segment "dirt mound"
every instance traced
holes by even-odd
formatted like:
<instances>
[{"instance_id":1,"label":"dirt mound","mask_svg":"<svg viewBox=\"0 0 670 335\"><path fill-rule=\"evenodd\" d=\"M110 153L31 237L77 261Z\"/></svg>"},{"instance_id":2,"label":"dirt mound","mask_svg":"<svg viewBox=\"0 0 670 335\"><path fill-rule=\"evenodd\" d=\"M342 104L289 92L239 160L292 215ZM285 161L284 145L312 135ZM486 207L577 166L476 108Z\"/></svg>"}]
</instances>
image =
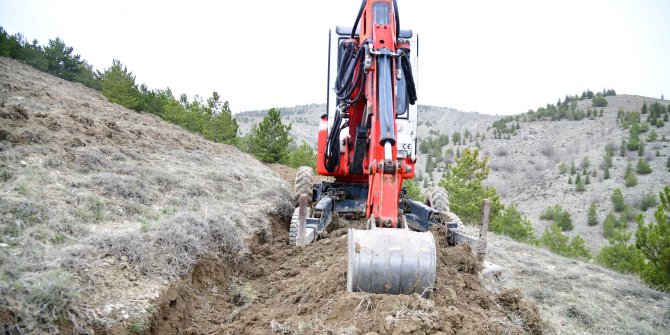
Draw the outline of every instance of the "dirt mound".
<instances>
[{"instance_id":1,"label":"dirt mound","mask_svg":"<svg viewBox=\"0 0 670 335\"><path fill-rule=\"evenodd\" d=\"M151 328L153 334L266 334L271 332L283 334L300 333L356 334L373 333L387 334L410 333L463 334L504 333L509 334L540 333L540 318L534 305L521 297L518 291L506 291L496 296L482 287L478 273L482 265L466 246L446 248L446 232L439 230L433 231L439 246L436 287L429 300L417 296L390 295L346 292L346 229L334 230L329 237L303 248L286 246L287 227L275 224L275 238L264 243L255 243L248 255L234 264L210 260L201 261L189 278L172 286L161 296Z\"/></svg>"}]
</instances>

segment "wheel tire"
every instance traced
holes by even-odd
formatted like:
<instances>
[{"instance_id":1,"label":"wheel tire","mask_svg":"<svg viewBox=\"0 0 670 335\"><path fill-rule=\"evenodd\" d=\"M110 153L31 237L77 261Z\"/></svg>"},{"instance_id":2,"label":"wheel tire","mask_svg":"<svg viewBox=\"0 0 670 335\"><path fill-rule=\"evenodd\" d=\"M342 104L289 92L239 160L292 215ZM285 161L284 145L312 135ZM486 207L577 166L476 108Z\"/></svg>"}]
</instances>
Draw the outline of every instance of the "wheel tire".
<instances>
[{"instance_id":1,"label":"wheel tire","mask_svg":"<svg viewBox=\"0 0 670 335\"><path fill-rule=\"evenodd\" d=\"M298 234L299 224L299 207L298 207L294 209L294 210L291 221L288 234L288 244L291 245L295 246ZM307 208L307 217L311 216L310 215L310 210L311 209Z\"/></svg>"},{"instance_id":2,"label":"wheel tire","mask_svg":"<svg viewBox=\"0 0 670 335\"><path fill-rule=\"evenodd\" d=\"M296 173L295 184L295 189L294 200L297 205L300 194L304 193L308 195L309 199L309 202L311 202L313 189L313 171L311 167L306 166L302 166L298 168Z\"/></svg>"},{"instance_id":3,"label":"wheel tire","mask_svg":"<svg viewBox=\"0 0 670 335\"><path fill-rule=\"evenodd\" d=\"M434 209L439 211L446 212L450 212L449 197L447 192L444 188L440 187L431 187L426 190L425 204Z\"/></svg>"}]
</instances>

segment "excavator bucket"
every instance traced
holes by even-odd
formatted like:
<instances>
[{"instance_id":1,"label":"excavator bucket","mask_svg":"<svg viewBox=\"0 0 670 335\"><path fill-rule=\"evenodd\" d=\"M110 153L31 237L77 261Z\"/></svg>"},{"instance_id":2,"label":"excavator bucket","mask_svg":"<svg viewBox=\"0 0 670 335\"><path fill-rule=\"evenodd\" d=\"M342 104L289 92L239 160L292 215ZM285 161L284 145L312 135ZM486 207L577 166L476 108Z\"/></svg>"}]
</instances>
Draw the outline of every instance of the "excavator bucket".
<instances>
[{"instance_id":1,"label":"excavator bucket","mask_svg":"<svg viewBox=\"0 0 670 335\"><path fill-rule=\"evenodd\" d=\"M359 230L351 228L348 233L348 264L347 287L349 292L361 292L392 294L410 294L417 293L425 297L429 294L435 282L436 274L436 254L435 241L431 232L416 232L405 229L383 228L377 228L370 230Z\"/></svg>"}]
</instances>

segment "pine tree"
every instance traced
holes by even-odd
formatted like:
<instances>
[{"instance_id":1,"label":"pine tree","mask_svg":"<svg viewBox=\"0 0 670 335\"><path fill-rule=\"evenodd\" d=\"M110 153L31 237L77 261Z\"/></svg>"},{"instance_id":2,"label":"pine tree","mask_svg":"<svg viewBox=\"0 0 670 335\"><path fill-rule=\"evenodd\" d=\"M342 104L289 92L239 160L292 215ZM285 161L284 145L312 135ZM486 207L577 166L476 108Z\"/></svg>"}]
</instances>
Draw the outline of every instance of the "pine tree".
<instances>
[{"instance_id":1,"label":"pine tree","mask_svg":"<svg viewBox=\"0 0 670 335\"><path fill-rule=\"evenodd\" d=\"M642 270L642 276L648 283L665 291L670 291L670 187L665 186L663 191L660 195L661 202L655 214L655 222L645 223L642 216L637 217L638 228L636 235L636 246L644 255L647 260L645 266Z\"/></svg>"},{"instance_id":2,"label":"pine tree","mask_svg":"<svg viewBox=\"0 0 670 335\"><path fill-rule=\"evenodd\" d=\"M102 74L102 93L110 102L119 104L131 109L137 109L140 104L140 93L135 82L135 76L124 67L119 60L113 60L113 65Z\"/></svg>"},{"instance_id":3,"label":"pine tree","mask_svg":"<svg viewBox=\"0 0 670 335\"><path fill-rule=\"evenodd\" d=\"M627 187L632 187L637 185L637 179L632 167L632 166L629 161L626 169L624 177L625 185Z\"/></svg>"},{"instance_id":4,"label":"pine tree","mask_svg":"<svg viewBox=\"0 0 670 335\"><path fill-rule=\"evenodd\" d=\"M622 138L621 144L619 150L620 148L620 152L619 152L621 157L625 157L626 153L626 149L627 145L625 138Z\"/></svg>"},{"instance_id":5,"label":"pine tree","mask_svg":"<svg viewBox=\"0 0 670 335\"><path fill-rule=\"evenodd\" d=\"M615 211L620 212L622 212L625 208L625 202L623 194L621 190L622 189L616 188L613 193L611 197L612 202L614 206Z\"/></svg>"},{"instance_id":6,"label":"pine tree","mask_svg":"<svg viewBox=\"0 0 670 335\"><path fill-rule=\"evenodd\" d=\"M294 168L297 168L301 166L309 166L315 169L316 160L316 156L313 148L308 144L303 142L296 150L290 153L288 161L288 165Z\"/></svg>"},{"instance_id":7,"label":"pine tree","mask_svg":"<svg viewBox=\"0 0 670 335\"><path fill-rule=\"evenodd\" d=\"M590 176L588 173L585 178L584 184L585 183L587 185L591 184L590 183Z\"/></svg>"},{"instance_id":8,"label":"pine tree","mask_svg":"<svg viewBox=\"0 0 670 335\"><path fill-rule=\"evenodd\" d=\"M652 170L648 162L644 158L640 158L638 161L636 171L639 174L648 174L652 172Z\"/></svg>"},{"instance_id":9,"label":"pine tree","mask_svg":"<svg viewBox=\"0 0 670 335\"><path fill-rule=\"evenodd\" d=\"M531 242L534 238L532 224L528 218L526 217L519 211L513 202L511 205L504 209L498 217L491 224L491 230L497 233L506 235L516 240Z\"/></svg>"},{"instance_id":10,"label":"pine tree","mask_svg":"<svg viewBox=\"0 0 670 335\"><path fill-rule=\"evenodd\" d=\"M605 167L604 174L603 178L606 179L610 179L610 172L608 167Z\"/></svg>"},{"instance_id":11,"label":"pine tree","mask_svg":"<svg viewBox=\"0 0 670 335\"><path fill-rule=\"evenodd\" d=\"M570 170L571 175L577 174L576 173L576 168L574 162L573 160Z\"/></svg>"},{"instance_id":12,"label":"pine tree","mask_svg":"<svg viewBox=\"0 0 670 335\"><path fill-rule=\"evenodd\" d=\"M455 163L450 165L439 184L449 192L452 209L465 223L474 224L481 221L481 207L484 199L490 199L490 220L493 221L498 215L503 207L500 201L496 190L492 187L484 187L483 182L488 176L489 172L488 157L479 160L479 150L475 149L465 148Z\"/></svg>"},{"instance_id":13,"label":"pine tree","mask_svg":"<svg viewBox=\"0 0 670 335\"><path fill-rule=\"evenodd\" d=\"M568 179L568 184L572 184L572 178L570 175Z\"/></svg>"},{"instance_id":14,"label":"pine tree","mask_svg":"<svg viewBox=\"0 0 670 335\"><path fill-rule=\"evenodd\" d=\"M291 123L287 126L283 125L281 121L281 115L279 110L272 108L259 124L253 126L248 136L249 146L250 152L260 160L264 162L286 162L289 156L288 145L292 140L288 133L291 128Z\"/></svg>"},{"instance_id":15,"label":"pine tree","mask_svg":"<svg viewBox=\"0 0 670 335\"><path fill-rule=\"evenodd\" d=\"M576 191L581 193L585 191L585 185L584 181L580 180L576 181ZM588 176L587 177L588 179Z\"/></svg>"},{"instance_id":16,"label":"pine tree","mask_svg":"<svg viewBox=\"0 0 670 335\"><path fill-rule=\"evenodd\" d=\"M642 105L641 112L642 114L646 114L648 112L648 108L646 102L647 101L643 102L643 107Z\"/></svg>"},{"instance_id":17,"label":"pine tree","mask_svg":"<svg viewBox=\"0 0 670 335\"><path fill-rule=\"evenodd\" d=\"M595 202L592 202L589 208L587 218L587 222L589 226L594 226L598 224L598 221L597 210Z\"/></svg>"}]
</instances>

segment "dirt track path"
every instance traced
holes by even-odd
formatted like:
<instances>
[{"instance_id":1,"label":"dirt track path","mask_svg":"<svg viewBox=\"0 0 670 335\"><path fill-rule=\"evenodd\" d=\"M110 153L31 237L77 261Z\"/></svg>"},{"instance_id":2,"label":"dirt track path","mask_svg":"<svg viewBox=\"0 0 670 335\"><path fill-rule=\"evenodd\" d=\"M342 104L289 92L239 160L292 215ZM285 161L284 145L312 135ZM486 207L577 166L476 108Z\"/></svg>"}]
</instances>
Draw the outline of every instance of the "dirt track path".
<instances>
[{"instance_id":1,"label":"dirt track path","mask_svg":"<svg viewBox=\"0 0 670 335\"><path fill-rule=\"evenodd\" d=\"M495 295L484 289L477 274L480 264L465 247L444 248L446 236L443 231L434 231L436 239L441 246L438 252L438 278L435 290L430 299L423 299L418 296L396 296L346 292L346 228L333 231L329 237L304 248L289 247L286 243L287 228L281 223L275 223L273 238L260 237L252 243L251 251L237 264L224 264L214 259L200 261L191 276L185 280L174 285L161 296L151 330L155 334L225 334L312 333L343 334L376 333L455 334L540 333L540 322L535 306L525 301L517 291L505 291Z\"/></svg>"}]
</instances>

